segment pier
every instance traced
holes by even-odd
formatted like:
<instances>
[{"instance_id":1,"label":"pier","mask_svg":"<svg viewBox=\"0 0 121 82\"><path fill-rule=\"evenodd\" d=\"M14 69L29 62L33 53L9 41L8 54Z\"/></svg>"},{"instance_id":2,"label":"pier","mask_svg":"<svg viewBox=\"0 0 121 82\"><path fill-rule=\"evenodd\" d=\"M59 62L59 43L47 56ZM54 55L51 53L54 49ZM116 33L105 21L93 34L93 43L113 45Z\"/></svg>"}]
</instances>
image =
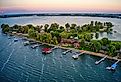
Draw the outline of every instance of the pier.
<instances>
[{"instance_id":1,"label":"pier","mask_svg":"<svg viewBox=\"0 0 121 82\"><path fill-rule=\"evenodd\" d=\"M112 63L111 67L106 67L107 70L115 70L117 66L117 64L121 61L120 60L116 61L113 65Z\"/></svg>"},{"instance_id":2,"label":"pier","mask_svg":"<svg viewBox=\"0 0 121 82\"><path fill-rule=\"evenodd\" d=\"M50 49L53 50L59 48L55 46L56 47L52 48Z\"/></svg>"},{"instance_id":3,"label":"pier","mask_svg":"<svg viewBox=\"0 0 121 82\"><path fill-rule=\"evenodd\" d=\"M104 57L98 61L95 62L96 65L100 63L106 59L108 57L106 56Z\"/></svg>"},{"instance_id":4,"label":"pier","mask_svg":"<svg viewBox=\"0 0 121 82\"><path fill-rule=\"evenodd\" d=\"M78 59L79 56L85 53L86 52L82 52L82 53L77 54L79 53L74 53L77 55L73 55L72 58L77 59Z\"/></svg>"},{"instance_id":5,"label":"pier","mask_svg":"<svg viewBox=\"0 0 121 82\"><path fill-rule=\"evenodd\" d=\"M63 52L63 55L65 55L73 50L67 50Z\"/></svg>"},{"instance_id":6,"label":"pier","mask_svg":"<svg viewBox=\"0 0 121 82\"><path fill-rule=\"evenodd\" d=\"M40 46L37 44L34 45L30 47L33 49L34 49Z\"/></svg>"}]
</instances>

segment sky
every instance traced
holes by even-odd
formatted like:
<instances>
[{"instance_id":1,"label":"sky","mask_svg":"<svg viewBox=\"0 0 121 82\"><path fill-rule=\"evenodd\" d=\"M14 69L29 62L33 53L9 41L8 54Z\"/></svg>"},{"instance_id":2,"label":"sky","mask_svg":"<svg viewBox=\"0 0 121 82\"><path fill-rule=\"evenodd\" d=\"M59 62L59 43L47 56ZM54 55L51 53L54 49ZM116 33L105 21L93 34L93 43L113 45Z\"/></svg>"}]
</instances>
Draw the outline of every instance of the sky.
<instances>
[{"instance_id":1,"label":"sky","mask_svg":"<svg viewBox=\"0 0 121 82\"><path fill-rule=\"evenodd\" d=\"M4 13L6 12L10 13L19 12L104 12L111 13L109 12L116 13L121 13L121 0L0 0L0 13Z\"/></svg>"}]
</instances>

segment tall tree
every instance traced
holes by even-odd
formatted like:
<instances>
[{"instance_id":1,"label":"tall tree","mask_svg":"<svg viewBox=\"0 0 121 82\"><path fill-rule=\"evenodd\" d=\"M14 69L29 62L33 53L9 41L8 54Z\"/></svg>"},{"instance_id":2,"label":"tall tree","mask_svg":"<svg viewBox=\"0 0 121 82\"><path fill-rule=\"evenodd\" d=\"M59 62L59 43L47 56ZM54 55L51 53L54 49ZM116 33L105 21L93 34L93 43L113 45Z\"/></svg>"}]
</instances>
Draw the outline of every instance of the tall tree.
<instances>
[{"instance_id":1,"label":"tall tree","mask_svg":"<svg viewBox=\"0 0 121 82\"><path fill-rule=\"evenodd\" d=\"M99 37L99 33L96 32L95 34L95 38L98 39Z\"/></svg>"},{"instance_id":2,"label":"tall tree","mask_svg":"<svg viewBox=\"0 0 121 82\"><path fill-rule=\"evenodd\" d=\"M7 24L2 24L1 26L3 34L4 33L9 32L9 25Z\"/></svg>"},{"instance_id":3,"label":"tall tree","mask_svg":"<svg viewBox=\"0 0 121 82\"><path fill-rule=\"evenodd\" d=\"M68 33L70 29L70 24L68 23L65 24L65 26Z\"/></svg>"},{"instance_id":4,"label":"tall tree","mask_svg":"<svg viewBox=\"0 0 121 82\"><path fill-rule=\"evenodd\" d=\"M48 32L48 28L49 26L50 25L46 24L44 26L44 31L47 32Z\"/></svg>"}]
</instances>

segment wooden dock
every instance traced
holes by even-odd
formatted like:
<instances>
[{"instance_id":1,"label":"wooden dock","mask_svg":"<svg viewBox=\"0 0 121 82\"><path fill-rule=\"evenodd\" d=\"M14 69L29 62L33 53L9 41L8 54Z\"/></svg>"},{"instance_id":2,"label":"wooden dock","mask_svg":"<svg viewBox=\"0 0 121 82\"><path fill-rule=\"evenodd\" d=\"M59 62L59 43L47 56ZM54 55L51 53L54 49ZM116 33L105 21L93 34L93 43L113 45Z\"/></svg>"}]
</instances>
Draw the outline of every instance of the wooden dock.
<instances>
[{"instance_id":1,"label":"wooden dock","mask_svg":"<svg viewBox=\"0 0 121 82\"><path fill-rule=\"evenodd\" d=\"M107 57L107 55L101 59L100 60L95 62L96 65L100 63L106 59Z\"/></svg>"},{"instance_id":2,"label":"wooden dock","mask_svg":"<svg viewBox=\"0 0 121 82\"><path fill-rule=\"evenodd\" d=\"M107 70L115 70L117 66L117 64L121 61L119 60L117 61L109 67L106 67Z\"/></svg>"},{"instance_id":3,"label":"wooden dock","mask_svg":"<svg viewBox=\"0 0 121 82\"><path fill-rule=\"evenodd\" d=\"M72 58L77 59L78 59L79 56L85 53L86 52L83 52L78 54L74 53L77 55L73 55Z\"/></svg>"},{"instance_id":4,"label":"wooden dock","mask_svg":"<svg viewBox=\"0 0 121 82\"><path fill-rule=\"evenodd\" d=\"M72 51L73 50L67 50L63 52L63 56L64 55Z\"/></svg>"}]
</instances>

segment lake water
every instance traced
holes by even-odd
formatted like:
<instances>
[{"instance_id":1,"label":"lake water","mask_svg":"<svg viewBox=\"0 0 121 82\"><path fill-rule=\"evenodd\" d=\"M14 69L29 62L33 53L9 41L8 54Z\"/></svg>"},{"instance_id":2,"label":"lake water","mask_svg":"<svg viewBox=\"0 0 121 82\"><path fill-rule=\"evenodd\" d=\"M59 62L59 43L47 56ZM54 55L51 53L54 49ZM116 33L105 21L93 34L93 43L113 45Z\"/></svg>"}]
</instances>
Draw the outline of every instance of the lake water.
<instances>
[{"instance_id":1,"label":"lake water","mask_svg":"<svg viewBox=\"0 0 121 82\"><path fill-rule=\"evenodd\" d=\"M111 18L94 17L89 17L73 16L38 16L40 17L36 16L33 16L29 17L22 17L6 18L1 18L0 21L0 25L4 23L9 24L11 26L15 25L14 24L24 25L31 24L36 25L47 24L45 23L50 24L55 22L61 24L59 25L63 25L67 23L67 22L71 24L71 23L75 23L79 25L82 25L86 23L90 23L90 21L95 21L108 22L112 22L114 25L113 29L115 29L113 30L118 32L116 33L111 34L103 33L99 34L99 39L104 38L102 37L107 37L112 40L116 40L121 41L121 19Z\"/></svg>"},{"instance_id":2,"label":"lake water","mask_svg":"<svg viewBox=\"0 0 121 82\"><path fill-rule=\"evenodd\" d=\"M17 37L19 40L20 41L16 42L13 41L14 37L12 35L11 39L8 39L8 36L5 35L1 33L1 28L0 30L0 82L121 82L121 63L118 63L118 65L116 69L116 71L109 71L105 69L108 66L112 65L115 61L106 59L106 60L102 62L98 65L95 65L95 61L99 60L101 58L99 57L92 56L85 54L81 56L80 56L78 60L74 60L72 57L73 53L69 53L65 55L62 55L63 49L56 49L50 54L46 55L42 54L41 49L45 46L41 46L36 49L33 49L29 46L24 46L23 43L24 41ZM111 35L115 37L114 39L121 40L121 35L120 37L121 29L121 20L119 19L104 18L88 17L22 17L20 18L12 18L0 19L0 24L4 23L8 23L9 25L20 24L32 24L37 25L45 23L59 22L58 23L63 25L64 24L67 22L72 23L82 24L87 23L92 20L106 21L110 21L116 26L112 27L119 32L118 33ZM106 34L102 34L105 35L106 37Z\"/></svg>"}]
</instances>

